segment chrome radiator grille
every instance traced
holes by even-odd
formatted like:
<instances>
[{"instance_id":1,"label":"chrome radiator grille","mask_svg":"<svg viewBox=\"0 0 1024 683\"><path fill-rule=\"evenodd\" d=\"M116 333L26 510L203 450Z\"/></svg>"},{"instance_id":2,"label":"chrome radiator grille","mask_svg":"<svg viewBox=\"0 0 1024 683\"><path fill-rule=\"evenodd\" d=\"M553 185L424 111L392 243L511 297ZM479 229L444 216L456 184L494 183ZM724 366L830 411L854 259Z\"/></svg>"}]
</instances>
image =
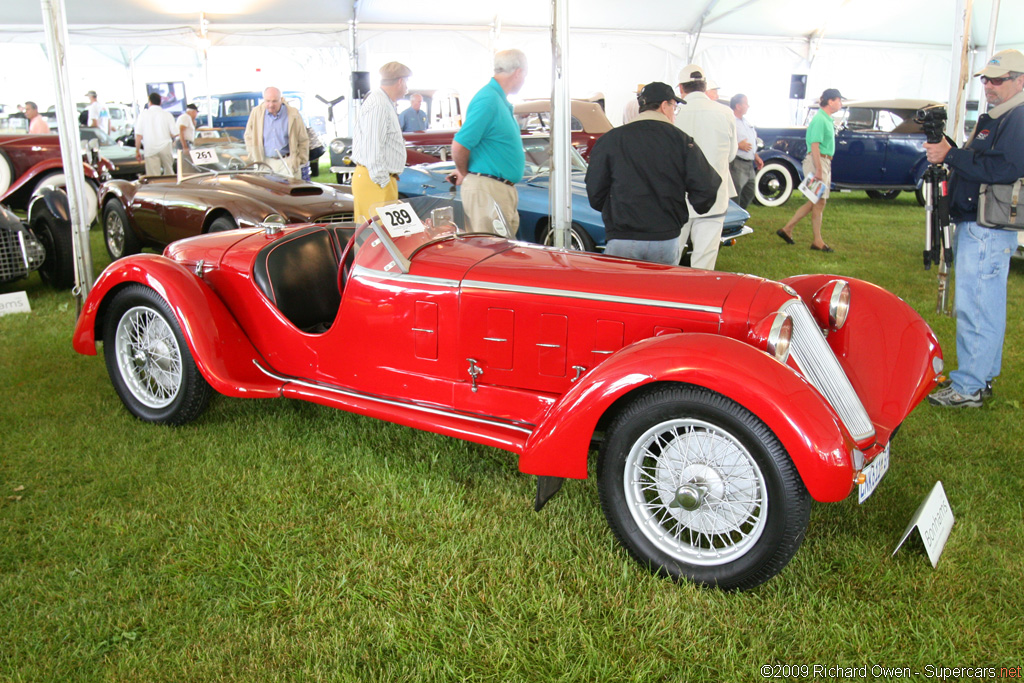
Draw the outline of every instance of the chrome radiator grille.
<instances>
[{"instance_id":1,"label":"chrome radiator grille","mask_svg":"<svg viewBox=\"0 0 1024 683\"><path fill-rule=\"evenodd\" d=\"M12 231L0 229L0 282L10 281L24 277L41 266L45 259L45 250L41 243L27 230L18 230Z\"/></svg>"},{"instance_id":2,"label":"chrome radiator grille","mask_svg":"<svg viewBox=\"0 0 1024 683\"><path fill-rule=\"evenodd\" d=\"M867 413L838 360L827 343L811 313L802 300L794 299L783 305L781 310L790 315L793 321L793 329L790 354L801 372L824 396L834 408L855 440L860 441L874 435L874 428Z\"/></svg>"}]
</instances>

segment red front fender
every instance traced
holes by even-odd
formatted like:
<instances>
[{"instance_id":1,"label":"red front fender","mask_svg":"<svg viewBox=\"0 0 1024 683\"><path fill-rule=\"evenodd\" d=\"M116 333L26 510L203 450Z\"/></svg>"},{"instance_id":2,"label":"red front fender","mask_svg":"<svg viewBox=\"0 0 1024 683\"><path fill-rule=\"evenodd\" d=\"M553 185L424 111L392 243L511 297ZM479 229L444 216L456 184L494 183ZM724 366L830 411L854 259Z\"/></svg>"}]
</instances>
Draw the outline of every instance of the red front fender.
<instances>
[{"instance_id":1,"label":"red front fender","mask_svg":"<svg viewBox=\"0 0 1024 683\"><path fill-rule=\"evenodd\" d=\"M853 486L852 443L835 412L803 377L758 349L731 338L710 334L677 334L646 339L619 352L583 377L553 408L533 433L519 461L520 470L529 474L586 479L589 444L599 420L617 400L640 387L656 382L677 382L703 386L736 401L761 419L775 434L792 459L813 499L829 503L847 498Z\"/></svg>"},{"instance_id":2,"label":"red front fender","mask_svg":"<svg viewBox=\"0 0 1024 683\"><path fill-rule=\"evenodd\" d=\"M96 355L97 332L102 330L104 313L112 296L121 285L139 283L156 291L170 306L178 322L198 368L209 384L220 393L231 396L251 398L276 397L280 395L280 383L269 378L257 369L253 361L263 360L225 305L210 288L191 272L174 261L156 254L141 254L116 261L105 269L89 294L74 331L73 346L78 353Z\"/></svg>"}]
</instances>

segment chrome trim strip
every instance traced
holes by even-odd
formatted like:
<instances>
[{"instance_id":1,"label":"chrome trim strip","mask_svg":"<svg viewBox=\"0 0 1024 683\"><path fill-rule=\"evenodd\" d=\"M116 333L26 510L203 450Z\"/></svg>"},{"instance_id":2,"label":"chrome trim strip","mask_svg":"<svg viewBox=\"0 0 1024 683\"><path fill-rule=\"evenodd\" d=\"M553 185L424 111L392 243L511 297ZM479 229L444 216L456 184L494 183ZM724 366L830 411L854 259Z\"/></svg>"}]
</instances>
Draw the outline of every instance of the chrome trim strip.
<instances>
[{"instance_id":1,"label":"chrome trim strip","mask_svg":"<svg viewBox=\"0 0 1024 683\"><path fill-rule=\"evenodd\" d=\"M542 343L538 343L535 345L540 347L547 348L560 348L560 345L556 344Z\"/></svg>"},{"instance_id":2,"label":"chrome trim strip","mask_svg":"<svg viewBox=\"0 0 1024 683\"><path fill-rule=\"evenodd\" d=\"M614 353L614 351L608 350L593 350L592 353L606 355L610 355Z\"/></svg>"},{"instance_id":3,"label":"chrome trim strip","mask_svg":"<svg viewBox=\"0 0 1024 683\"><path fill-rule=\"evenodd\" d=\"M411 328L413 332L433 333L436 331L432 329L418 328Z\"/></svg>"},{"instance_id":4,"label":"chrome trim strip","mask_svg":"<svg viewBox=\"0 0 1024 683\"><path fill-rule=\"evenodd\" d=\"M502 291L580 299L585 300L648 306L653 306L683 310L721 314L722 307L690 304L679 302L637 298L577 291L494 283L471 280L465 280L462 284L464 288L474 288L495 291Z\"/></svg>"},{"instance_id":5,"label":"chrome trim strip","mask_svg":"<svg viewBox=\"0 0 1024 683\"><path fill-rule=\"evenodd\" d=\"M503 343L508 341L507 339L501 338L486 337L482 339L486 340L484 341L501 342Z\"/></svg>"},{"instance_id":6,"label":"chrome trim strip","mask_svg":"<svg viewBox=\"0 0 1024 683\"><path fill-rule=\"evenodd\" d=\"M351 275L356 276L366 276L378 279L411 283L458 289L461 283L456 280L411 275L404 273L392 273L371 269L364 266L355 265L351 271Z\"/></svg>"},{"instance_id":7,"label":"chrome trim strip","mask_svg":"<svg viewBox=\"0 0 1024 683\"><path fill-rule=\"evenodd\" d=\"M491 419L424 406L418 404L375 396L361 392L306 381L278 374L262 366L255 358L252 363L263 373L276 380L297 385L388 405L419 411L423 413L464 420L477 423L519 431L527 435L532 435L534 425L523 422L517 423L495 419Z\"/></svg>"}]
</instances>

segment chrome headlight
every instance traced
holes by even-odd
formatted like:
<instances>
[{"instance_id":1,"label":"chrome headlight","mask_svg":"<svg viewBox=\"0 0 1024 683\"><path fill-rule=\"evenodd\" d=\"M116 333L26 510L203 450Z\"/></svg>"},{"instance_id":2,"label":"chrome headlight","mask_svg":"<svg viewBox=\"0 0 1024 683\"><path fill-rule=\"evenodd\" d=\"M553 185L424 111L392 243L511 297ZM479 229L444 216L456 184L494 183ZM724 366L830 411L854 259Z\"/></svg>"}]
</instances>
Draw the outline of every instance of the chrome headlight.
<instances>
[{"instance_id":1,"label":"chrome headlight","mask_svg":"<svg viewBox=\"0 0 1024 683\"><path fill-rule=\"evenodd\" d=\"M330 150L336 154L344 154L348 146L344 140L339 139L334 139L330 144Z\"/></svg>"},{"instance_id":2,"label":"chrome headlight","mask_svg":"<svg viewBox=\"0 0 1024 683\"><path fill-rule=\"evenodd\" d=\"M754 326L751 330L751 341L781 362L786 363L789 357L793 328L793 322L791 317L787 312L778 311L767 316Z\"/></svg>"},{"instance_id":3,"label":"chrome headlight","mask_svg":"<svg viewBox=\"0 0 1024 683\"><path fill-rule=\"evenodd\" d=\"M814 295L812 299L815 317L822 328L834 331L841 329L848 318L851 296L851 290L846 280L834 280L821 287Z\"/></svg>"}]
</instances>

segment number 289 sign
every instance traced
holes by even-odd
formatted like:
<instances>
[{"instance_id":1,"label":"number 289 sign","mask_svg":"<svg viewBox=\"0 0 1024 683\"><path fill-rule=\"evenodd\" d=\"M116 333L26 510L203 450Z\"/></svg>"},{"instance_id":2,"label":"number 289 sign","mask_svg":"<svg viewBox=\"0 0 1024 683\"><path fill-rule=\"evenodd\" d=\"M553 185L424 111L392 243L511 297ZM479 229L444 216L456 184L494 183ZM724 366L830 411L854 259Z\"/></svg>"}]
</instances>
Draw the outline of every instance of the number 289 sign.
<instances>
[{"instance_id":1,"label":"number 289 sign","mask_svg":"<svg viewBox=\"0 0 1024 683\"><path fill-rule=\"evenodd\" d=\"M426 229L409 203L399 202L382 206L378 210L378 215L391 237L396 237L421 232Z\"/></svg>"}]
</instances>

